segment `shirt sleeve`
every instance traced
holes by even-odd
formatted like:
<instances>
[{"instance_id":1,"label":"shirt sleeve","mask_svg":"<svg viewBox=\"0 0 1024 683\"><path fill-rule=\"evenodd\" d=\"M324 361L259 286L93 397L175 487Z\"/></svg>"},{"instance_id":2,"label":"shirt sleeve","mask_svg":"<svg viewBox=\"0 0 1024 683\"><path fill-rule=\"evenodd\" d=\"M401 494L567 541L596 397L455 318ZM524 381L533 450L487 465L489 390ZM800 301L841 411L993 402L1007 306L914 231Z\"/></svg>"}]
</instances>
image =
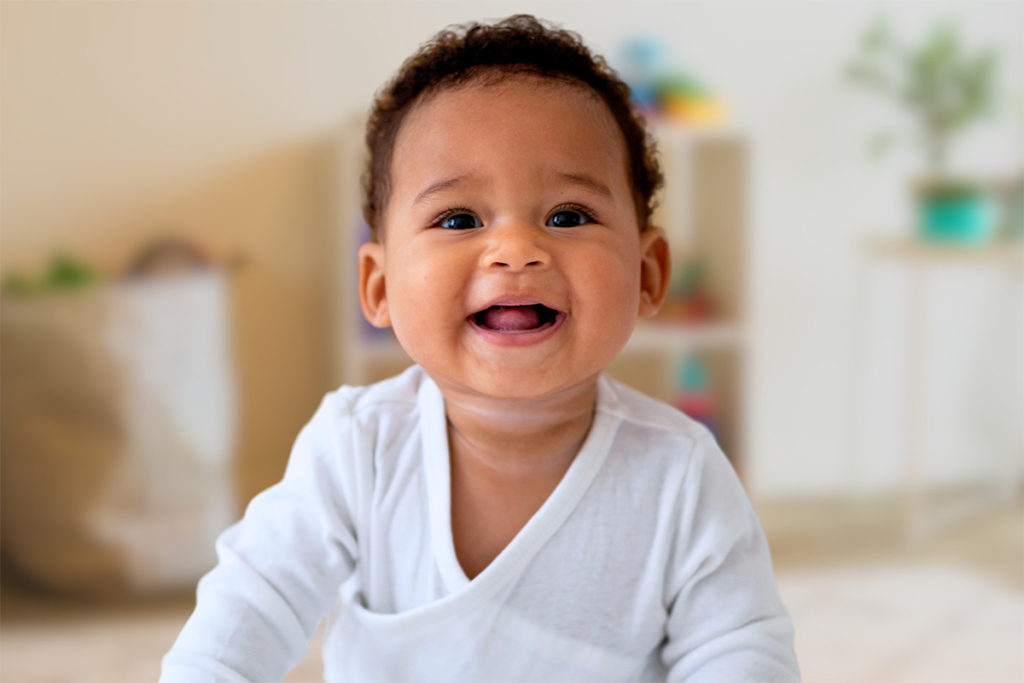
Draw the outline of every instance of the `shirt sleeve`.
<instances>
[{"instance_id":1,"label":"shirt sleeve","mask_svg":"<svg viewBox=\"0 0 1024 683\"><path fill-rule=\"evenodd\" d=\"M258 681L280 681L302 660L320 622L336 602L338 588L353 573L358 553L351 503L355 494L343 479L342 458L354 459L338 445L355 441L345 437L352 423L332 416L332 402L329 396L300 434L293 449L282 481L254 497L242 520L221 534L216 543L218 565L199 581L196 608L162 663L161 683L187 683Z\"/></svg>"},{"instance_id":2,"label":"shirt sleeve","mask_svg":"<svg viewBox=\"0 0 1024 683\"><path fill-rule=\"evenodd\" d=\"M794 628L777 592L766 538L752 507L734 471L711 436L697 440L679 503L679 528L666 584L669 609L667 640L661 653L671 681L799 681L799 671L793 647Z\"/></svg>"}]
</instances>

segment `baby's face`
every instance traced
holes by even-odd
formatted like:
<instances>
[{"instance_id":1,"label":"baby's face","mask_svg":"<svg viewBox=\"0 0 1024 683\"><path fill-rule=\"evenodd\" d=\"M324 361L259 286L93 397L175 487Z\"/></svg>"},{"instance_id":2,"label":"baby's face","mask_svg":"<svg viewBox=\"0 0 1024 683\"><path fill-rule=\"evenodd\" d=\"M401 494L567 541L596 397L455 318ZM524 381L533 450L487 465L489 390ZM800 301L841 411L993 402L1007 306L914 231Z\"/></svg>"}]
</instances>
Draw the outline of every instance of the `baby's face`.
<instances>
[{"instance_id":1,"label":"baby's face","mask_svg":"<svg viewBox=\"0 0 1024 683\"><path fill-rule=\"evenodd\" d=\"M391 169L392 189L381 228L383 244L365 246L360 254L360 288L364 311L374 325L391 325L404 349L442 386L496 398L542 398L592 381L626 344L638 315L652 315L660 305L668 263L661 230L640 232L627 170L625 143L610 113L600 101L578 88L541 79L517 77L496 85L473 85L440 93L411 111L397 136Z\"/></svg>"}]
</instances>

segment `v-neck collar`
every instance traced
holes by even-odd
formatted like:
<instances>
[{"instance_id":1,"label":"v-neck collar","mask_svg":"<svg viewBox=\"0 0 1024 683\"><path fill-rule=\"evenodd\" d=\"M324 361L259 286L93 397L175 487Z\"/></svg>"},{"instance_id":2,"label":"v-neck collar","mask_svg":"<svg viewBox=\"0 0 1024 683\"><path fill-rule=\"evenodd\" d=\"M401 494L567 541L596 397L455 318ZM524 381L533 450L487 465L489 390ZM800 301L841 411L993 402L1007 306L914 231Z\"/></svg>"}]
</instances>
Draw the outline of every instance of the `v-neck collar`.
<instances>
[{"instance_id":1,"label":"v-neck collar","mask_svg":"<svg viewBox=\"0 0 1024 683\"><path fill-rule=\"evenodd\" d=\"M499 555L473 580L468 579L456 557L451 522L450 459L444 398L436 384L424 372L418 395L429 509L429 520L433 552L440 575L451 596L461 592L489 595L510 580L518 576L532 558L565 521L578 504L605 461L620 420L612 406L618 402L614 390L605 376L600 376L594 419L581 449L551 495Z\"/></svg>"}]
</instances>

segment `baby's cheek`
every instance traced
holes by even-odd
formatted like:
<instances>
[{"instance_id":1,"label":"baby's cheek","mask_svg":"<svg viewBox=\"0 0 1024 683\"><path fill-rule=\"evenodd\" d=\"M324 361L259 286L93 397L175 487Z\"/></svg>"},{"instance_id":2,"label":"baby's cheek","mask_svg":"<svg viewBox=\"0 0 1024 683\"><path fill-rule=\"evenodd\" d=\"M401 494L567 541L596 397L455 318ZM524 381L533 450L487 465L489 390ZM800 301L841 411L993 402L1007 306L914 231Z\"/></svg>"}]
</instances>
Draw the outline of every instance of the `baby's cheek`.
<instances>
[{"instance_id":1,"label":"baby's cheek","mask_svg":"<svg viewBox=\"0 0 1024 683\"><path fill-rule=\"evenodd\" d=\"M430 349L438 345L450 330L451 320L457 317L456 310L459 302L453 301L452 284L437 268L426 267L423 263L410 263L389 282L389 300L393 328L400 343L418 363L422 360L416 356L426 353L430 353Z\"/></svg>"},{"instance_id":2,"label":"baby's cheek","mask_svg":"<svg viewBox=\"0 0 1024 683\"><path fill-rule=\"evenodd\" d=\"M416 286L414 281L410 281L407 277L397 277L388 280L388 292L389 310L393 329L401 344L408 349L409 344L414 343L418 339L411 333L421 327L417 318L417 311L424 307L425 303L419 300L421 293L421 288Z\"/></svg>"},{"instance_id":3,"label":"baby's cheek","mask_svg":"<svg viewBox=\"0 0 1024 683\"><path fill-rule=\"evenodd\" d=\"M590 270L590 285L594 290L599 292L606 306L627 309L638 304L639 300L639 278L640 274L639 265L610 255L598 263L597 267Z\"/></svg>"},{"instance_id":4,"label":"baby's cheek","mask_svg":"<svg viewBox=\"0 0 1024 683\"><path fill-rule=\"evenodd\" d=\"M582 324L578 341L589 349L589 353L602 362L607 362L616 356L629 337L635 324L639 300L638 295L631 292L639 286L630 286L629 275L621 271L621 264L606 263L604 270L583 285L589 290L589 296L581 297L578 322Z\"/></svg>"}]
</instances>

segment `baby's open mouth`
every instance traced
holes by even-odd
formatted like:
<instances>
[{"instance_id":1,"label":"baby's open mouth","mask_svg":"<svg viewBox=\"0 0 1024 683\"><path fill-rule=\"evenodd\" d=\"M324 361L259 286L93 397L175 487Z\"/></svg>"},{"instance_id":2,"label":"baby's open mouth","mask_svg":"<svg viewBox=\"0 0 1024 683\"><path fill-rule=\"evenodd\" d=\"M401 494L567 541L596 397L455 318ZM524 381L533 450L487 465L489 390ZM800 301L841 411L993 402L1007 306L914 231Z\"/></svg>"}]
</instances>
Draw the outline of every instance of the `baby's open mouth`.
<instances>
[{"instance_id":1,"label":"baby's open mouth","mask_svg":"<svg viewBox=\"0 0 1024 683\"><path fill-rule=\"evenodd\" d=\"M485 329L507 333L532 332L544 329L553 325L561 314L557 311L541 304L507 306L499 305L491 306L470 316L477 325Z\"/></svg>"}]
</instances>

